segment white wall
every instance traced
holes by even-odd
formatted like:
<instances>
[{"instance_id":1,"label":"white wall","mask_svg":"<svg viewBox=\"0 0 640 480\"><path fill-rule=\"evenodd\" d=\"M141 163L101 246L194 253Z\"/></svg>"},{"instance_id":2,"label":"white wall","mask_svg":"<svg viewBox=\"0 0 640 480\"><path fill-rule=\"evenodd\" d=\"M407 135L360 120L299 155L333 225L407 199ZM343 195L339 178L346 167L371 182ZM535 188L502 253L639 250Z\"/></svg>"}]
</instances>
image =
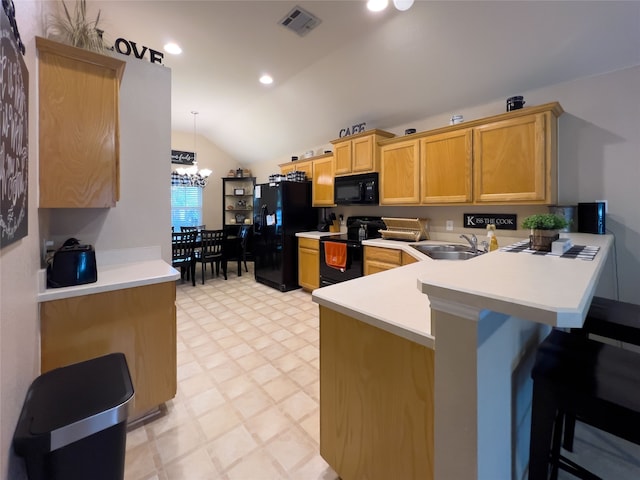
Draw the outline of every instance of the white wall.
<instances>
[{"instance_id":1,"label":"white wall","mask_svg":"<svg viewBox=\"0 0 640 480\"><path fill-rule=\"evenodd\" d=\"M617 275L612 263L607 267L596 294L616 298L616 284L619 284L619 298L625 302L640 303L636 288L640 281L640 210L638 206L638 180L640 176L640 104L640 65L626 69L555 85L532 91L519 92L525 97L526 105L538 105L558 100L566 112L559 118L559 204L573 204L604 199L608 200L607 229L616 236ZM546 210L542 207L489 207L347 207L331 209L337 214L342 213L346 216L357 214L421 217L431 218L431 232L444 232L445 221L452 218L456 227L455 233L461 233L462 213L517 213L519 220L532 212ZM452 113L461 114L468 120L491 116L505 111L505 99L488 100L484 103L397 126L375 125L401 136L406 128L415 128L420 131L446 126ZM287 162L285 157L251 167L259 176L258 181L265 181L269 173L278 172L278 164ZM498 231L498 239L510 233L505 231ZM523 236L526 232L520 231L518 235Z\"/></svg>"},{"instance_id":2,"label":"white wall","mask_svg":"<svg viewBox=\"0 0 640 480\"><path fill-rule=\"evenodd\" d=\"M38 20L41 14L41 4L35 2L21 1L16 3L16 17L22 39L26 47L25 61L29 72L29 163L28 236L0 250L0 449L0 478L14 480L25 479L22 462L12 452L12 437L26 392L31 382L39 372L40 361L38 307L36 300L36 273L40 267L39 256L37 193L37 113L35 53L35 36L41 33Z\"/></svg>"},{"instance_id":3,"label":"white wall","mask_svg":"<svg viewBox=\"0 0 640 480\"><path fill-rule=\"evenodd\" d=\"M208 168L213 172L209 178L209 181L203 192L203 223L210 229L217 229L222 228L222 177L226 177L230 169L234 171L238 168L243 168L232 157L205 138L199 135L196 140L195 147L197 155L198 169ZM171 146L172 150L194 151L194 133L173 131L171 135ZM173 171L181 165L172 164Z\"/></svg>"},{"instance_id":4,"label":"white wall","mask_svg":"<svg viewBox=\"0 0 640 480\"><path fill-rule=\"evenodd\" d=\"M57 209L43 210L41 215L48 216L49 234L57 245L70 237L76 237L83 243L94 244L96 251L154 245L161 245L163 260L171 262L170 238L170 209L171 91L171 69L133 58L117 55L127 62L120 91L120 199L115 208L105 209Z\"/></svg>"},{"instance_id":5,"label":"white wall","mask_svg":"<svg viewBox=\"0 0 640 480\"><path fill-rule=\"evenodd\" d=\"M100 249L108 249L161 244L163 259L170 260L170 141L170 104L171 70L137 60L128 61L121 88L120 120L121 160L121 200L113 209L67 210L39 210L37 206L38 173L37 82L35 36L43 34L40 22L44 9L54 3L20 0L15 3L18 27L27 51L25 58L29 72L29 200L28 236L0 250L0 479L19 480L25 478L23 462L13 454L11 443L18 417L29 385L40 372L40 345L37 295L37 275L40 268L40 245L43 238L65 239L69 236L76 236Z\"/></svg>"}]
</instances>

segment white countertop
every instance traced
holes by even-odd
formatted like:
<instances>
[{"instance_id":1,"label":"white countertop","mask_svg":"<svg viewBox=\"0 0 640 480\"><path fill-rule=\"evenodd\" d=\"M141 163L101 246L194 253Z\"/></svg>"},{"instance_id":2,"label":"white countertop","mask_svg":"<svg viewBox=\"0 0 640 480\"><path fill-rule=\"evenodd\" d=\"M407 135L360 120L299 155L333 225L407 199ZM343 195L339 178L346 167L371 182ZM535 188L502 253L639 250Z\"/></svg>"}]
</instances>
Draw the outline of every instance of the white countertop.
<instances>
[{"instance_id":1,"label":"white countertop","mask_svg":"<svg viewBox=\"0 0 640 480\"><path fill-rule=\"evenodd\" d=\"M452 302L495 311L542 323L570 327L581 327L600 273L605 263L612 240L610 235L575 234L565 234L571 237L574 245L590 245L602 247L593 261L508 252L494 251L466 261L433 260L412 248L408 242L378 239L364 240L363 245L400 249L423 261L315 290L311 296L316 303L434 349L435 339L431 332L429 295ZM439 241L425 241L417 243L452 243Z\"/></svg>"},{"instance_id":2,"label":"white countertop","mask_svg":"<svg viewBox=\"0 0 640 480\"><path fill-rule=\"evenodd\" d=\"M46 269L40 269L38 276L38 293L37 298L38 302L43 302L117 290L134 287L174 281L180 278L180 273L160 258L160 249L153 247L137 248L96 252L97 262L97 282L75 286L56 288L46 288Z\"/></svg>"},{"instance_id":3,"label":"white countertop","mask_svg":"<svg viewBox=\"0 0 640 480\"><path fill-rule=\"evenodd\" d=\"M419 291L416 279L434 261L426 261L412 264L314 290L311 296L315 302L321 305L430 348L434 348L434 338L431 333L430 311L428 297Z\"/></svg>"},{"instance_id":4,"label":"white countertop","mask_svg":"<svg viewBox=\"0 0 640 480\"><path fill-rule=\"evenodd\" d=\"M298 232L294 235L297 237L307 238L312 239L319 239L326 236L336 235L340 235L345 232L327 232L313 231L309 231L307 232Z\"/></svg>"},{"instance_id":5,"label":"white countertop","mask_svg":"<svg viewBox=\"0 0 640 480\"><path fill-rule=\"evenodd\" d=\"M560 327L581 327L613 241L612 235L599 235L573 233L562 235L571 238L573 245L599 246L600 250L593 260L569 259L556 256L496 251L466 261L432 262L432 267L422 272L418 278L422 291L431 297L473 308L486 309L537 322Z\"/></svg>"}]
</instances>

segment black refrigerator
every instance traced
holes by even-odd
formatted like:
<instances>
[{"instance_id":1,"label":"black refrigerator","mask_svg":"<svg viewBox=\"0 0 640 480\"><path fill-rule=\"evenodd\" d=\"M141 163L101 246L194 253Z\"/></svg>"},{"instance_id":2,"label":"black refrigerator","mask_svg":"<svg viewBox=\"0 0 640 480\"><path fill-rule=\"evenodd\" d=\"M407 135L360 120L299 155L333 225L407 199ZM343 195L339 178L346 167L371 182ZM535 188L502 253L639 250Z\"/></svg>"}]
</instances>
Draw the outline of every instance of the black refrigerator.
<instances>
[{"instance_id":1,"label":"black refrigerator","mask_svg":"<svg viewBox=\"0 0 640 480\"><path fill-rule=\"evenodd\" d=\"M311 190L311 182L291 182L285 181L254 185L254 235L253 239L255 280L283 292L299 288L298 279L298 271L297 232L316 230L318 221L316 209L312 207Z\"/></svg>"}]
</instances>

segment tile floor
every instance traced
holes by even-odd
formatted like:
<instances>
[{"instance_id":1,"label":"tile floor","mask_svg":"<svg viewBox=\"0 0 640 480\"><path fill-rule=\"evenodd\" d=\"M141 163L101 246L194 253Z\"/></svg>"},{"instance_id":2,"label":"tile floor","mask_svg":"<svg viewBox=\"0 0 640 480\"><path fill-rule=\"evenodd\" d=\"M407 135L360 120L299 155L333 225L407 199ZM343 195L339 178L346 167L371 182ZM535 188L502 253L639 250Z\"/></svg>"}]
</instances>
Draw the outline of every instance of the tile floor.
<instances>
[{"instance_id":1,"label":"tile floor","mask_svg":"<svg viewBox=\"0 0 640 480\"><path fill-rule=\"evenodd\" d=\"M283 293L255 282L250 261L249 272L237 277L235 269L230 269L228 280L207 278L205 285L177 282L177 306L178 394L166 406L158 417L130 430L127 439L125 480L338 480L337 476L319 455L318 311L309 294L299 290ZM575 453L568 456L606 479L629 480L640 478L640 447L579 424L576 428ZM576 478L561 471L559 479Z\"/></svg>"},{"instance_id":2,"label":"tile floor","mask_svg":"<svg viewBox=\"0 0 640 480\"><path fill-rule=\"evenodd\" d=\"M177 283L177 337L178 393L159 416L128 432L125 474L125 480L275 480L279 479L334 480L338 477L319 455L319 390L318 309L308 293L299 290L283 293L256 282L249 261L250 271L237 278L235 268L230 270L227 282L221 277L207 278L205 284Z\"/></svg>"}]
</instances>

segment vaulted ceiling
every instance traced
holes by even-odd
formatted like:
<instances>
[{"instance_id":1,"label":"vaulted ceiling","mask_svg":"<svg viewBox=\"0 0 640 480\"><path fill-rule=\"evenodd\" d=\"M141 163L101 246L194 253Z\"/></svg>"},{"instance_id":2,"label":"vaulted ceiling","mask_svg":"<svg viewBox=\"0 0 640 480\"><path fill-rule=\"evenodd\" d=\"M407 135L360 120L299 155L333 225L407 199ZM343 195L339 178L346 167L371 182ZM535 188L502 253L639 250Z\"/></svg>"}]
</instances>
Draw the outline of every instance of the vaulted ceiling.
<instances>
[{"instance_id":1,"label":"vaulted ceiling","mask_svg":"<svg viewBox=\"0 0 640 480\"><path fill-rule=\"evenodd\" d=\"M417 1L409 11L400 12L391 7L377 15L365 9L365 0L317 1L261 0L201 1L87 1L90 16L101 10L100 24L108 41L121 37L159 51L167 41L179 42L184 52L178 56L164 55L163 64L172 70L172 129L193 132L193 110L198 111L197 130L242 164L285 158L338 137L340 128L365 120L368 127L386 128L502 98L547 85L640 64L640 2L594 1ZM301 37L279 23L296 4L318 17L322 23ZM268 71L276 80L269 86L260 85L257 77Z\"/></svg>"}]
</instances>

